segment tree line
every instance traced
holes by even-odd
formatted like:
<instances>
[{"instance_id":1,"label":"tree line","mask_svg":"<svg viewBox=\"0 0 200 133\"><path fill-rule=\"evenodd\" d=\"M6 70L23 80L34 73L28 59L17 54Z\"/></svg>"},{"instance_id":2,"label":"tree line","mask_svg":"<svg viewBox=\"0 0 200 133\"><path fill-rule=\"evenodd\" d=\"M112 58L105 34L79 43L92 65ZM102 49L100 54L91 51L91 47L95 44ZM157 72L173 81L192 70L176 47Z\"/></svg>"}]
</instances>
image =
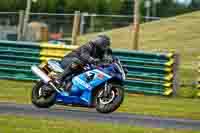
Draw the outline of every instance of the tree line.
<instances>
[{"instance_id":1,"label":"tree line","mask_svg":"<svg viewBox=\"0 0 200 133\"><path fill-rule=\"evenodd\" d=\"M32 12L39 12L60 13L72 13L76 10L83 12L102 14L132 14L133 12L133 0L81 0L37 0L37 2L32 4ZM154 7L152 4L151 8L152 8L156 8L157 13L156 15L160 17L164 17L171 16L200 9L200 0L192 0L192 3L188 6L183 5L175 3L174 4L174 0L160 0L162 1L155 6L157 7ZM0 3L0 11L6 11L15 12L20 10L24 10L26 7L26 1L28 0L1 0ZM145 0L141 0L141 12L144 17L146 14L146 10L147 10L144 5L145 5ZM151 0L152 2L153 4L153 0Z\"/></svg>"},{"instance_id":2,"label":"tree line","mask_svg":"<svg viewBox=\"0 0 200 133\"><path fill-rule=\"evenodd\" d=\"M120 0L37 0L37 2L32 4L32 12L41 12L60 13L71 13L75 11L76 10L83 12L85 11L91 13L97 13L101 14L108 13L114 13L116 14L120 12L121 6L123 2ZM14 11L24 10L26 7L26 1L28 0L1 0L0 3L0 11L5 11L16 12Z\"/></svg>"},{"instance_id":3,"label":"tree line","mask_svg":"<svg viewBox=\"0 0 200 133\"><path fill-rule=\"evenodd\" d=\"M177 3L175 3L174 0L161 0L161 2L156 4L157 5L152 5L151 8L157 8L155 9L156 11L156 16L159 17L168 17L177 15L185 13L190 12L197 10L200 10L200 0L191 0L193 1L189 4L191 5L186 5L182 3L183 4ZM142 14L145 14L146 10L147 10L144 5L145 1L146 0L143 0L141 4L141 10ZM152 16L154 16L153 12L151 15ZM154 0L150 0L152 1Z\"/></svg>"}]
</instances>

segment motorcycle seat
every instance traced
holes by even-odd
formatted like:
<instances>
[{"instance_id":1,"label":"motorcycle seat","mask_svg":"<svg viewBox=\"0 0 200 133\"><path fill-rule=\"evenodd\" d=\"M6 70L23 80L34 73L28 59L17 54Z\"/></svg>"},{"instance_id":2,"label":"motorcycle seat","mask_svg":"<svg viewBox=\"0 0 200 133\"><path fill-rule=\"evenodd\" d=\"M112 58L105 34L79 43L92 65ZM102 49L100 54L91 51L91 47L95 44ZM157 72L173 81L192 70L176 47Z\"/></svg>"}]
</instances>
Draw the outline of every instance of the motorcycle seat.
<instances>
[{"instance_id":1,"label":"motorcycle seat","mask_svg":"<svg viewBox=\"0 0 200 133\"><path fill-rule=\"evenodd\" d=\"M61 65L59 60L50 59L52 60L48 60L48 65L51 69L55 71L55 72L62 73L64 70Z\"/></svg>"}]
</instances>

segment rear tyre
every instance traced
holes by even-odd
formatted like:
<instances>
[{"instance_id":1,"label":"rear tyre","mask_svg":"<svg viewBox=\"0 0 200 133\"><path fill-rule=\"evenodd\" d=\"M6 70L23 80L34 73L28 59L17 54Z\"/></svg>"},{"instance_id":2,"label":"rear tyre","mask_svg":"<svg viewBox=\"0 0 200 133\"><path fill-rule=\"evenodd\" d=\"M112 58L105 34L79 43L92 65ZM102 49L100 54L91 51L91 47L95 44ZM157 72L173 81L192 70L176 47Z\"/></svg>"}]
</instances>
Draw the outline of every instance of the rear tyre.
<instances>
[{"instance_id":1,"label":"rear tyre","mask_svg":"<svg viewBox=\"0 0 200 133\"><path fill-rule=\"evenodd\" d=\"M108 97L103 97L101 96L104 91L104 89L103 88L98 90L97 91L95 94L94 99L95 104L94 102L94 104L96 108L97 111L101 113L109 113L113 112L117 109L119 108L123 101L124 97L124 90L121 86L117 85L112 85L111 92Z\"/></svg>"},{"instance_id":2,"label":"rear tyre","mask_svg":"<svg viewBox=\"0 0 200 133\"><path fill-rule=\"evenodd\" d=\"M41 81L39 81L39 83L38 81L34 87L33 86L31 100L32 100L32 104L39 108L48 108L54 105L55 103L56 96L56 92L55 91L44 92L43 88L44 90L44 86L46 88L48 89L48 86ZM50 88L49 90L51 90ZM46 91L46 89L45 90Z\"/></svg>"}]
</instances>

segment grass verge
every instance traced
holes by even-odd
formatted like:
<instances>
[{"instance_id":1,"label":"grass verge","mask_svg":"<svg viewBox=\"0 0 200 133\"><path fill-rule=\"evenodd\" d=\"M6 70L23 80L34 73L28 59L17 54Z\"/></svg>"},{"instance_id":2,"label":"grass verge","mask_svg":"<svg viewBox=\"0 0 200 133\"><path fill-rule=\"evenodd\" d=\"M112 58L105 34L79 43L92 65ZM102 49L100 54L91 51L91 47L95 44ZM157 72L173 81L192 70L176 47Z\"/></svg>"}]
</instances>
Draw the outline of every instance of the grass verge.
<instances>
[{"instance_id":1,"label":"grass verge","mask_svg":"<svg viewBox=\"0 0 200 133\"><path fill-rule=\"evenodd\" d=\"M0 117L0 132L3 133L28 133L26 132L33 133L92 133L100 133L104 132L113 133L141 133L197 133L200 131L193 131L169 129L162 129L142 128L125 125L96 123L90 123L86 121L82 122L79 121L65 120L58 119L54 120L52 119L36 118L21 116L13 116L3 115L1 116Z\"/></svg>"}]
</instances>

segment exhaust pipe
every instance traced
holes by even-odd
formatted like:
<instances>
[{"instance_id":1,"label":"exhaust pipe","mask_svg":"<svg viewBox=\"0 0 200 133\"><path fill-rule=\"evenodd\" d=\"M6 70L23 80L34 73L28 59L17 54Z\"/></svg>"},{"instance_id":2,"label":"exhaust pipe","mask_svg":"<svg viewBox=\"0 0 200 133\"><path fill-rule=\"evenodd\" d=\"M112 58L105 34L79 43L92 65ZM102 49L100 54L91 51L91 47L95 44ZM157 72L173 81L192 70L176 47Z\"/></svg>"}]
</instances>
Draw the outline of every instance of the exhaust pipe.
<instances>
[{"instance_id":1,"label":"exhaust pipe","mask_svg":"<svg viewBox=\"0 0 200 133\"><path fill-rule=\"evenodd\" d=\"M41 71L41 69L36 66L32 66L31 68L32 72L36 75L41 79L43 80L45 84L48 84L51 80L45 73Z\"/></svg>"},{"instance_id":2,"label":"exhaust pipe","mask_svg":"<svg viewBox=\"0 0 200 133\"><path fill-rule=\"evenodd\" d=\"M31 68L32 72L36 75L41 79L42 79L45 84L48 84L55 90L59 93L60 93L62 92L58 89L57 88L51 81L51 80L45 73L41 71L41 69L36 66L32 66Z\"/></svg>"}]
</instances>

